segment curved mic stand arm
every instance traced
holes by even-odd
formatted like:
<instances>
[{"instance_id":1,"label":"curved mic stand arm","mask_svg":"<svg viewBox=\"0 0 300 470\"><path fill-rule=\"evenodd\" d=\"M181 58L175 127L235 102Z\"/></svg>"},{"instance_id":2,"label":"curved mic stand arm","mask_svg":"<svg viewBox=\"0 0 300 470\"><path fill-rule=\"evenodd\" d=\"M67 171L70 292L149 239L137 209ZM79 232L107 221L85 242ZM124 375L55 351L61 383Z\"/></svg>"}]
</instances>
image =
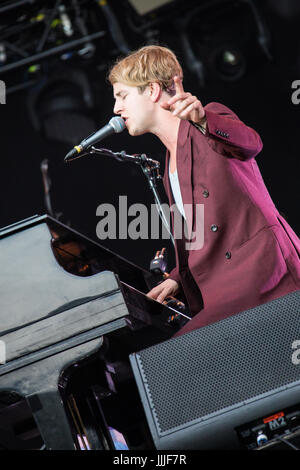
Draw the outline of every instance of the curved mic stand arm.
<instances>
[{"instance_id":1,"label":"curved mic stand arm","mask_svg":"<svg viewBox=\"0 0 300 470\"><path fill-rule=\"evenodd\" d=\"M127 155L125 151L117 152L112 152L111 150L102 148L98 149L94 147L89 148L89 153L94 154L98 154L106 156L112 157L122 162L127 161L139 164L141 168L147 179L154 196L156 206L160 217L170 236L173 246L175 246L175 242L170 227L169 222L164 212L159 194L157 190L157 180L162 179L159 171L160 167L160 163L157 161L149 158L144 154Z\"/></svg>"}]
</instances>

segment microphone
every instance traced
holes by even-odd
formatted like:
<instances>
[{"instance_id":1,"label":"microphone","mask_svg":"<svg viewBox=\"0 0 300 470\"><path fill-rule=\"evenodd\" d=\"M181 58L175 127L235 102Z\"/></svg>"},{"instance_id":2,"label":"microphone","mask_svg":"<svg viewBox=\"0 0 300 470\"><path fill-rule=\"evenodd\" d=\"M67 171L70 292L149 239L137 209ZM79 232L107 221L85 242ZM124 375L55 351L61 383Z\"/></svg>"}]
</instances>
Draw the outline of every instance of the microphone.
<instances>
[{"instance_id":1,"label":"microphone","mask_svg":"<svg viewBox=\"0 0 300 470\"><path fill-rule=\"evenodd\" d=\"M67 161L75 157L82 152L87 149L94 144L99 141L114 133L120 133L126 128L124 120L120 117L113 117L105 126L100 129L83 140L81 142L79 145L74 147L65 157L64 161Z\"/></svg>"}]
</instances>

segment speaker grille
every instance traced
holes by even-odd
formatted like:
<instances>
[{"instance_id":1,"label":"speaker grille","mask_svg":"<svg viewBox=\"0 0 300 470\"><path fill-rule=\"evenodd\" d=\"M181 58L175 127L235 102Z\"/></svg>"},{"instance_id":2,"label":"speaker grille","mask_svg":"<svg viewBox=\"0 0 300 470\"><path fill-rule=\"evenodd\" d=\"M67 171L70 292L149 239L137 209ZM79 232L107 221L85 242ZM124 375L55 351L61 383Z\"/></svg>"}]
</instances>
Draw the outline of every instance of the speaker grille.
<instances>
[{"instance_id":1,"label":"speaker grille","mask_svg":"<svg viewBox=\"0 0 300 470\"><path fill-rule=\"evenodd\" d=\"M292 359L293 350L292 345L295 340L300 339L300 290L293 293L208 326L148 348L136 354L136 358L144 384L146 394L159 435L195 420L204 419L229 407L242 405L246 401L283 387L288 387L300 378L300 365L293 364Z\"/></svg>"}]
</instances>

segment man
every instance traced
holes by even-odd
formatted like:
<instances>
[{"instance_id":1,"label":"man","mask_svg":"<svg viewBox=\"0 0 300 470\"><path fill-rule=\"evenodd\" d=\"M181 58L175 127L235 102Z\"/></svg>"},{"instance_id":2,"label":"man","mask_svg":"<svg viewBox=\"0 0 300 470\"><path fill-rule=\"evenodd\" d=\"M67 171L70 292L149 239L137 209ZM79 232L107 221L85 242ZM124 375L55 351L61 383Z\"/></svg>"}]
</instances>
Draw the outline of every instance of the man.
<instances>
[{"instance_id":1,"label":"man","mask_svg":"<svg viewBox=\"0 0 300 470\"><path fill-rule=\"evenodd\" d=\"M182 83L182 70L174 53L167 48L156 46L146 46L117 62L110 72L109 79L113 86L115 101L114 112L124 118L129 134L135 136L149 132L157 136L167 148L164 184L171 206L175 201L190 234L204 230L204 242L202 247L187 249L185 236L176 240L176 266L167 279L149 292L148 296L161 302L170 295L175 296L183 289L193 318L178 332L181 334L274 299L300 288L300 240L277 210L266 188L254 157L262 150L262 143L258 134L246 125L228 108L218 103L213 103L203 106L199 99L184 91ZM195 208L204 206L204 225L200 227L195 216ZM184 211L191 204L194 211Z\"/></svg>"}]
</instances>

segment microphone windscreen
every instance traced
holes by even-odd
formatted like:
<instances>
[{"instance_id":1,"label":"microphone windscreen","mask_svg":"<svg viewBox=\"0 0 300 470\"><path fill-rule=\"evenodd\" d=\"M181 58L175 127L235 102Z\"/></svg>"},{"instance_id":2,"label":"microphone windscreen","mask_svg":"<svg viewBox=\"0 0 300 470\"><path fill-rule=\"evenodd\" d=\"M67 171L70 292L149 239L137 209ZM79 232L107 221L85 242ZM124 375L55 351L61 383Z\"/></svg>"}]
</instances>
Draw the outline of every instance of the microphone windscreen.
<instances>
[{"instance_id":1,"label":"microphone windscreen","mask_svg":"<svg viewBox=\"0 0 300 470\"><path fill-rule=\"evenodd\" d=\"M109 123L113 128L115 132L115 133L119 133L123 131L125 128L126 127L125 122L122 117L113 117L109 122Z\"/></svg>"}]
</instances>

